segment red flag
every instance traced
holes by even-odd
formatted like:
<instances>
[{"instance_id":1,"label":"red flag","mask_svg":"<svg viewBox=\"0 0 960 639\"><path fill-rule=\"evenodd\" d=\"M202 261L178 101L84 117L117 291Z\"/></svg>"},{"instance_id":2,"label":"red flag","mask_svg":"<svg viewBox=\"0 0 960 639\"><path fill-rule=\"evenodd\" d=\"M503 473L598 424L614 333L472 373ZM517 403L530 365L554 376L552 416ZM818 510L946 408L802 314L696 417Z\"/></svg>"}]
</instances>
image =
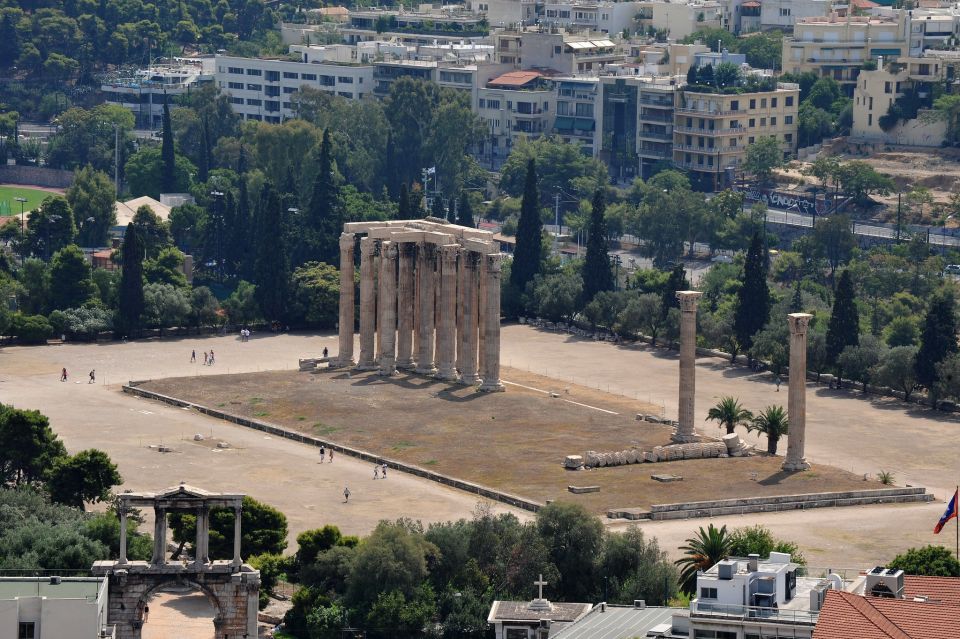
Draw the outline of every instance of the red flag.
<instances>
[{"instance_id":1,"label":"red flag","mask_svg":"<svg viewBox=\"0 0 960 639\"><path fill-rule=\"evenodd\" d=\"M958 494L960 490L957 490L948 505L947 509L934 528L934 533L939 534L948 521L958 517Z\"/></svg>"}]
</instances>

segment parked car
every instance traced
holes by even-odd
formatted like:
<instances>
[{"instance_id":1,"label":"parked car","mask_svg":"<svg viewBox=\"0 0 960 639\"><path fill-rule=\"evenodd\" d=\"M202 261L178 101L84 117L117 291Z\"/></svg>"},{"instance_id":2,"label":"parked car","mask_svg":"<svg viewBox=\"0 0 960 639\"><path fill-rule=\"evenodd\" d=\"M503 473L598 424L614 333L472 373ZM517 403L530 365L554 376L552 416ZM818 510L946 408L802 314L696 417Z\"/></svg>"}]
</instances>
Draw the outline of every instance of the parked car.
<instances>
[{"instance_id":1,"label":"parked car","mask_svg":"<svg viewBox=\"0 0 960 639\"><path fill-rule=\"evenodd\" d=\"M950 264L945 267L944 273L955 276L960 276L960 264Z\"/></svg>"},{"instance_id":2,"label":"parked car","mask_svg":"<svg viewBox=\"0 0 960 639\"><path fill-rule=\"evenodd\" d=\"M714 263L719 263L728 264L733 263L734 260L730 255L719 254L714 256L710 261Z\"/></svg>"}]
</instances>

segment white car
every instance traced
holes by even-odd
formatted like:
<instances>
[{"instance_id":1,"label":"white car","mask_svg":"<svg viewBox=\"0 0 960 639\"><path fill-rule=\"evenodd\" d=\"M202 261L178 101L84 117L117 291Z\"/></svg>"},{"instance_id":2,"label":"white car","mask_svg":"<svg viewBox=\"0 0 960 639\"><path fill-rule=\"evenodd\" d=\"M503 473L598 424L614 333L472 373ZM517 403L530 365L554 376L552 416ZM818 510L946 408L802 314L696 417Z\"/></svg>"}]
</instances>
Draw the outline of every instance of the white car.
<instances>
[{"instance_id":1,"label":"white car","mask_svg":"<svg viewBox=\"0 0 960 639\"><path fill-rule=\"evenodd\" d=\"M945 267L944 273L955 276L960 276L960 264L950 264Z\"/></svg>"},{"instance_id":2,"label":"white car","mask_svg":"<svg viewBox=\"0 0 960 639\"><path fill-rule=\"evenodd\" d=\"M711 260L711 262L715 263L730 264L734 261L732 257L727 255L719 254L714 256Z\"/></svg>"}]
</instances>

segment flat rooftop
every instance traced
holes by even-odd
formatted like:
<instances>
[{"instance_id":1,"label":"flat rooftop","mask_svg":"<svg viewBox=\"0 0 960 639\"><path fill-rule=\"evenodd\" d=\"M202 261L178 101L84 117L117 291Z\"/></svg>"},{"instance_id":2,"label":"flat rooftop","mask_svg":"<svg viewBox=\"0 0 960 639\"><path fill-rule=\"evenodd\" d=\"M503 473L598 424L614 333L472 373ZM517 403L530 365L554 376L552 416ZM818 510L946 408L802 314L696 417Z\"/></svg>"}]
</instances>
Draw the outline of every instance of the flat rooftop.
<instances>
[{"instance_id":1,"label":"flat rooftop","mask_svg":"<svg viewBox=\"0 0 960 639\"><path fill-rule=\"evenodd\" d=\"M37 597L44 597L54 599L72 599L91 598L95 599L104 583L104 579L92 577L84 578L62 578L59 584L50 584L50 577L26 578L20 578L0 577L0 600L11 600L16 598Z\"/></svg>"}]
</instances>

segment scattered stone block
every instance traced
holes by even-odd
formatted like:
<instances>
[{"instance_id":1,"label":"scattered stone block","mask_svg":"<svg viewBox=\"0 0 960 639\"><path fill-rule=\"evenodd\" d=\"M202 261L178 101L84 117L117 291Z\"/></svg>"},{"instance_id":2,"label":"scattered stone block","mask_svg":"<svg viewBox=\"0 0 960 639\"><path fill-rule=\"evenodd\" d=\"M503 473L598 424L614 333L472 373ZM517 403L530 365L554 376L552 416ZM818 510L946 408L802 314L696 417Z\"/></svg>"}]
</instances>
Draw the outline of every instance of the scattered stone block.
<instances>
[{"instance_id":1,"label":"scattered stone block","mask_svg":"<svg viewBox=\"0 0 960 639\"><path fill-rule=\"evenodd\" d=\"M203 435L198 433L194 435L194 441L202 441L205 439Z\"/></svg>"},{"instance_id":2,"label":"scattered stone block","mask_svg":"<svg viewBox=\"0 0 960 639\"><path fill-rule=\"evenodd\" d=\"M651 479L659 482L666 483L674 482L683 480L683 477L681 476L669 474L655 474L651 475Z\"/></svg>"},{"instance_id":3,"label":"scattered stone block","mask_svg":"<svg viewBox=\"0 0 960 639\"><path fill-rule=\"evenodd\" d=\"M232 447L229 443L224 441L221 441L217 443L217 448L224 449L228 449Z\"/></svg>"},{"instance_id":4,"label":"scattered stone block","mask_svg":"<svg viewBox=\"0 0 960 639\"><path fill-rule=\"evenodd\" d=\"M584 466L584 458L579 455L569 455L565 457L564 463L564 467L570 469L578 469Z\"/></svg>"},{"instance_id":5,"label":"scattered stone block","mask_svg":"<svg viewBox=\"0 0 960 639\"><path fill-rule=\"evenodd\" d=\"M574 494L580 494L589 493L600 492L600 486L578 486L568 485L568 491Z\"/></svg>"}]
</instances>

